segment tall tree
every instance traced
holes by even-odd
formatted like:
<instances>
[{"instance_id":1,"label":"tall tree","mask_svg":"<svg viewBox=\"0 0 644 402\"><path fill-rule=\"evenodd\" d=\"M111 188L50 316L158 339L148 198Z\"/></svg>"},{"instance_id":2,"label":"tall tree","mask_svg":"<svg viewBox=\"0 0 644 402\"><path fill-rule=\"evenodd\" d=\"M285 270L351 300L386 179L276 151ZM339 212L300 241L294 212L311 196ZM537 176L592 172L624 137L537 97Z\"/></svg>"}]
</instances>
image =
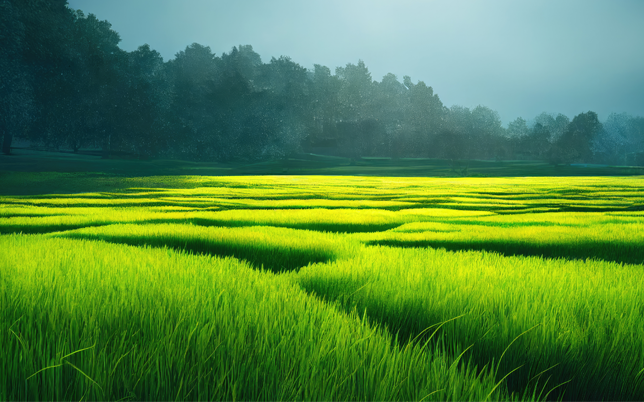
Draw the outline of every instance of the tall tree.
<instances>
[{"instance_id":1,"label":"tall tree","mask_svg":"<svg viewBox=\"0 0 644 402\"><path fill-rule=\"evenodd\" d=\"M217 156L222 159L252 159L259 156L275 129L274 122L265 111L264 106L268 94L257 81L262 64L261 59L250 45L234 47L229 53L224 53L218 63L219 67L214 95L219 118L219 128L218 135L220 151Z\"/></svg>"},{"instance_id":2,"label":"tall tree","mask_svg":"<svg viewBox=\"0 0 644 402\"><path fill-rule=\"evenodd\" d=\"M471 148L475 153L476 157L487 159L500 157L500 140L504 137L504 132L498 112L484 106L480 105L472 110L471 119L472 117L472 126L471 131L468 137L471 144Z\"/></svg>"},{"instance_id":3,"label":"tall tree","mask_svg":"<svg viewBox=\"0 0 644 402\"><path fill-rule=\"evenodd\" d=\"M357 121L373 117L369 112L369 108L373 89L373 82L371 74L363 61L360 59L356 65L349 63L344 67L336 67L336 74L341 84L339 102L341 109L341 114L340 118L345 121Z\"/></svg>"},{"instance_id":4,"label":"tall tree","mask_svg":"<svg viewBox=\"0 0 644 402\"><path fill-rule=\"evenodd\" d=\"M219 123L217 106L226 107L225 100L220 98L225 97L231 105L236 105L238 101L234 96L239 96L238 92L247 92L246 84L242 82L238 85L237 81L230 80L228 87L222 91L216 90L219 74L218 61L209 47L194 43L184 50L177 53L174 59L169 62L167 67L172 89L172 103L171 107L173 120L174 138L172 142L178 147L177 154L201 159L212 158L219 150Z\"/></svg>"},{"instance_id":5,"label":"tall tree","mask_svg":"<svg viewBox=\"0 0 644 402\"><path fill-rule=\"evenodd\" d=\"M120 116L123 112L123 100L124 66L126 55L118 46L120 39L119 34L111 29L111 24L106 21L100 21L93 13L86 16L78 10L75 25L73 43L78 51L82 56L76 66L76 80L77 100L76 105L79 122L77 133L83 138L87 135L90 139L99 143L103 151L104 157L109 157L113 143L118 144L122 139L119 128ZM70 138L70 143L75 147L81 145L73 145L76 138Z\"/></svg>"},{"instance_id":6,"label":"tall tree","mask_svg":"<svg viewBox=\"0 0 644 402\"><path fill-rule=\"evenodd\" d=\"M7 0L1 0L0 5L0 136L2 140L2 153L10 154L14 134L22 128L28 119L33 102L32 85L23 57L25 37L25 24L21 21L20 10Z\"/></svg>"},{"instance_id":7,"label":"tall tree","mask_svg":"<svg viewBox=\"0 0 644 402\"><path fill-rule=\"evenodd\" d=\"M157 51L153 50L146 44L127 55L126 80L122 103L122 131L129 134L122 139L122 146L129 151L141 157L147 157L163 153L168 154L168 149L172 146L169 141L171 132L164 117L170 113L171 93L162 57Z\"/></svg>"},{"instance_id":8,"label":"tall tree","mask_svg":"<svg viewBox=\"0 0 644 402\"><path fill-rule=\"evenodd\" d=\"M404 76L404 84L408 89L408 97L409 101L406 110L406 127L409 134L409 141L410 149L406 152L411 153L416 149L416 153L420 150L426 150L423 154L415 154L418 156L424 156L433 139L444 127L444 110L443 105L438 95L434 94L432 87L426 85L422 80L414 85L409 76Z\"/></svg>"},{"instance_id":9,"label":"tall tree","mask_svg":"<svg viewBox=\"0 0 644 402\"><path fill-rule=\"evenodd\" d=\"M338 117L338 112L339 106L338 99L341 83L336 75L332 75L328 67L316 64L311 77L310 94L312 119L308 128L308 132L307 143L311 146L316 147L325 146L337 149L337 142L336 121Z\"/></svg>"},{"instance_id":10,"label":"tall tree","mask_svg":"<svg viewBox=\"0 0 644 402\"><path fill-rule=\"evenodd\" d=\"M581 113L573 118L567 129L557 141L556 145L560 154L562 162L566 163L577 162L591 162L593 157L592 143L595 138L602 129L602 126L595 112L590 111L585 113Z\"/></svg>"},{"instance_id":11,"label":"tall tree","mask_svg":"<svg viewBox=\"0 0 644 402\"><path fill-rule=\"evenodd\" d=\"M400 155L404 152L402 148L406 140L404 135L405 131L406 113L409 103L407 95L409 91L397 78L394 74L389 73L383 77L380 83L376 82L373 93L372 104L373 113L377 127L374 127L376 133L373 137L371 147L371 152L380 155L390 155L396 157Z\"/></svg>"},{"instance_id":12,"label":"tall tree","mask_svg":"<svg viewBox=\"0 0 644 402\"><path fill-rule=\"evenodd\" d=\"M474 130L474 124L471 109L458 105L454 105L447 110L445 125L443 129L435 139L436 143L435 147L438 151L438 156L442 155L454 161L460 159L465 159L473 157L472 142L471 137Z\"/></svg>"},{"instance_id":13,"label":"tall tree","mask_svg":"<svg viewBox=\"0 0 644 402\"><path fill-rule=\"evenodd\" d=\"M306 128L312 126L310 122L313 118L310 99L310 83L307 70L287 57L283 56L278 59L272 58L270 63L264 64L260 69L260 81L263 85L262 90L263 94L261 107L257 109L258 114L257 121L273 120L270 126L274 129L264 133L264 144L260 154L264 156L280 156L287 157L301 150L302 143L306 136Z\"/></svg>"},{"instance_id":14,"label":"tall tree","mask_svg":"<svg viewBox=\"0 0 644 402\"><path fill-rule=\"evenodd\" d=\"M25 136L36 120L40 107L39 103L41 88L51 75L59 71L56 67L57 61L61 59L68 41L66 40L71 14L64 0L0 0L0 134L3 134L3 152L9 153L14 136Z\"/></svg>"},{"instance_id":15,"label":"tall tree","mask_svg":"<svg viewBox=\"0 0 644 402\"><path fill-rule=\"evenodd\" d=\"M366 125L366 132L359 129L361 122L374 118L372 104L374 85L371 74L363 61L359 60L356 65L350 63L343 67L336 68L336 75L341 83L338 100L339 104L339 120L337 124L339 147L344 150L344 155L351 158L353 162L361 156L363 143L366 137L371 137L375 134L372 130L376 125L370 124Z\"/></svg>"}]
</instances>

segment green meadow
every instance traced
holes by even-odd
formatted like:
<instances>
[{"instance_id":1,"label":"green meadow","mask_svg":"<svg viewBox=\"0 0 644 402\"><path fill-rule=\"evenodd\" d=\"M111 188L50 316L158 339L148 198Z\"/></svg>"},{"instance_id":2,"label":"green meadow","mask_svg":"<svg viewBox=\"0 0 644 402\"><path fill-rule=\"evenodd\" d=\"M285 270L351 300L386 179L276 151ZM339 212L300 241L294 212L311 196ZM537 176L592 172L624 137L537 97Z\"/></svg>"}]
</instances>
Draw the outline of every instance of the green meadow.
<instances>
[{"instance_id":1,"label":"green meadow","mask_svg":"<svg viewBox=\"0 0 644 402\"><path fill-rule=\"evenodd\" d=\"M0 400L474 400L644 400L644 176L593 177L440 178L329 176L156 176L122 177L106 174L4 172L0 206Z\"/></svg>"}]
</instances>

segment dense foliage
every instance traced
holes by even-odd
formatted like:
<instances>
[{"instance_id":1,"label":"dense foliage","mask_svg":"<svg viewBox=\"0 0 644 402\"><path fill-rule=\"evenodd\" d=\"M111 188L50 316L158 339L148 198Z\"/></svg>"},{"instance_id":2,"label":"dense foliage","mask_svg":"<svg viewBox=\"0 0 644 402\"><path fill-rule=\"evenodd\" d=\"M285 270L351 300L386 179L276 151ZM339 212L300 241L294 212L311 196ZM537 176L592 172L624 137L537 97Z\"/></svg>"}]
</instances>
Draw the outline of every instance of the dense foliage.
<instances>
[{"instance_id":1,"label":"dense foliage","mask_svg":"<svg viewBox=\"0 0 644 402\"><path fill-rule=\"evenodd\" d=\"M194 43L166 63L158 52L145 45L130 53L118 48L119 34L112 30L110 23L68 8L65 0L0 0L0 133L3 137L3 151L10 154L13 137L23 137L50 147L101 149L104 157L120 155L226 161L286 157L302 151L349 157L355 160L364 156L429 157L457 160L478 159L541 159L557 164L575 162L644 165L644 118L613 114L601 125L595 112L582 113L572 118L542 114L529 123L520 117L504 128L497 113L484 105L471 109L458 106L446 107L430 86L405 76L401 82L391 73L376 81L362 61L332 70L317 64L311 72L284 55L264 63L250 45L234 46L230 52L215 56L209 47Z\"/></svg>"}]
</instances>

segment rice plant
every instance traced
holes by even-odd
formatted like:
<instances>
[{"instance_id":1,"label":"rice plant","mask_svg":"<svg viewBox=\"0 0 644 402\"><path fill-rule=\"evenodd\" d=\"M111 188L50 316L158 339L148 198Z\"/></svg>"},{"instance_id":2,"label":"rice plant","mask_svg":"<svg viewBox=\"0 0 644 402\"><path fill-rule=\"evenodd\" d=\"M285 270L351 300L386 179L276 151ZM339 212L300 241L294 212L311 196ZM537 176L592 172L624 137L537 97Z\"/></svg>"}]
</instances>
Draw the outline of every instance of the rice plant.
<instances>
[{"instance_id":1,"label":"rice plant","mask_svg":"<svg viewBox=\"0 0 644 402\"><path fill-rule=\"evenodd\" d=\"M642 400L644 396L644 276L644 182L641 177L419 178L305 176L180 176L118 177L102 174L4 174L0 220L0 400L72 399L199 400L205 399L288 400ZM37 187L59 190L35 194Z\"/></svg>"},{"instance_id":2,"label":"rice plant","mask_svg":"<svg viewBox=\"0 0 644 402\"><path fill-rule=\"evenodd\" d=\"M235 259L188 255L168 249L141 248L90 241L14 235L0 237L0 282L2 309L0 316L0 370L0 399L7 400L326 400L461 400L506 399L510 398L488 373L477 374L474 367L458 367L454 359L437 348L414 346L400 350L391 346L390 335L365 322L355 313L345 314L309 295L286 278L253 269Z\"/></svg>"},{"instance_id":3,"label":"rice plant","mask_svg":"<svg viewBox=\"0 0 644 402\"><path fill-rule=\"evenodd\" d=\"M644 278L641 265L627 265L594 260L578 261L532 257L507 257L487 252L453 252L429 248L408 249L370 246L354 258L306 267L299 272L296 280L303 288L329 301L339 302L348 311L364 311L373 320L382 324L404 341L416 338L427 328L453 317L462 317L444 325L440 337L454 355L468 350L466 355L479 364L497 364L499 374L504 375L519 367L507 380L511 390L521 390L538 380L560 388L553 393L569 400L641 400L644 396L644 348Z\"/></svg>"}]
</instances>

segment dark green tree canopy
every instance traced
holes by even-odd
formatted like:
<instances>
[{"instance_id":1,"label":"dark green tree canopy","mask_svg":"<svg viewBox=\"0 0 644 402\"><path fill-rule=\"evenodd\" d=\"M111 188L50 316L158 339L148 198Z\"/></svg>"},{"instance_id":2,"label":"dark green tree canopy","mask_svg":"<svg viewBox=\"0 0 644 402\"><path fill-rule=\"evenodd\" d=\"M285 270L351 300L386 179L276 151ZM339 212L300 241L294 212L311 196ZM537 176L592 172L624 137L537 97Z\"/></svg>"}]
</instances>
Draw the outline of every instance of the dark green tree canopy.
<instances>
[{"instance_id":1,"label":"dark green tree canopy","mask_svg":"<svg viewBox=\"0 0 644 402\"><path fill-rule=\"evenodd\" d=\"M108 21L68 8L66 0L0 0L0 133L5 154L11 152L13 137L25 137L47 148L100 149L105 157L172 157L200 160L246 160L281 157L307 152L347 156L355 163L364 156L447 158L451 160L522 158L548 160L554 163L591 162L636 163L644 159L643 118L612 114L603 126L594 112L582 113L572 118L544 113L529 121L519 118L503 128L498 113L482 104L472 109L457 105L446 107L430 85L405 75L402 80L390 73L377 82L362 59L333 70L317 63L310 71L286 55L264 62L251 45L236 45L228 52L216 56L208 46L193 42L167 62L146 43L130 53L119 48L120 37Z\"/></svg>"}]
</instances>

